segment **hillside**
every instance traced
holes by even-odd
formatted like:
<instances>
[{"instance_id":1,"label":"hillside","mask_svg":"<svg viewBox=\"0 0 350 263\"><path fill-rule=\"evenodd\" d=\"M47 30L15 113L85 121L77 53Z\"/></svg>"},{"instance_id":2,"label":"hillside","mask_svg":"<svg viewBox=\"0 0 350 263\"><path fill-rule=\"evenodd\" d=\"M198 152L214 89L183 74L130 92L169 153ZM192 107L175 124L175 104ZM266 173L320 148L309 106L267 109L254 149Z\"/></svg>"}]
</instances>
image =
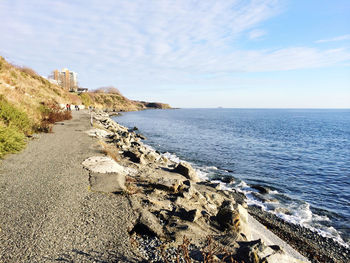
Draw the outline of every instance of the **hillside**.
<instances>
[{"instance_id":1,"label":"hillside","mask_svg":"<svg viewBox=\"0 0 350 263\"><path fill-rule=\"evenodd\" d=\"M152 108L170 108L168 104L131 101L118 92L116 93L101 92L71 93L59 86L53 84L46 79L37 74L34 70L26 67L21 67L8 63L4 58L0 56L0 158L6 154L21 150L25 145L26 137L35 132L49 132L53 122L71 118L69 113L60 111L58 104L67 104L91 106L101 109L113 111L134 111Z\"/></svg>"},{"instance_id":2,"label":"hillside","mask_svg":"<svg viewBox=\"0 0 350 263\"><path fill-rule=\"evenodd\" d=\"M120 111L135 111L147 109L170 109L171 107L167 104L155 102L150 102L136 101L130 100L123 96L122 94L118 93L91 92L90 92L80 94L81 102L86 106L92 106L100 109Z\"/></svg>"}]
</instances>

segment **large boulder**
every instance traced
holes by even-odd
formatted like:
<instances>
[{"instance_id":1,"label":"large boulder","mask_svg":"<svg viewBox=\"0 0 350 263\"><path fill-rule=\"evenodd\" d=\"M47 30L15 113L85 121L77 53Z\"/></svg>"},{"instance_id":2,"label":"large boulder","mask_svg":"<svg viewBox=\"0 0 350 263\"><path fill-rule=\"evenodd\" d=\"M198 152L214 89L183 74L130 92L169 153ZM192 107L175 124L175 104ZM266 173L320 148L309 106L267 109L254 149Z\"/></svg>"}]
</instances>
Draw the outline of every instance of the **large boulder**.
<instances>
[{"instance_id":1,"label":"large boulder","mask_svg":"<svg viewBox=\"0 0 350 263\"><path fill-rule=\"evenodd\" d=\"M92 157L87 158L89 159L84 160L82 164L84 167L92 172L97 173L116 173L120 174L125 173L126 168L122 166L109 157L105 156L94 156Z\"/></svg>"},{"instance_id":2,"label":"large boulder","mask_svg":"<svg viewBox=\"0 0 350 263\"><path fill-rule=\"evenodd\" d=\"M180 187L183 185L183 181L180 180L176 178L159 178L150 184L152 185L152 186L158 189L173 193L177 193Z\"/></svg>"},{"instance_id":3,"label":"large boulder","mask_svg":"<svg viewBox=\"0 0 350 263\"><path fill-rule=\"evenodd\" d=\"M187 210L183 208L178 208L175 214L180 218L183 220L185 220L191 222L195 222L201 215L201 213L199 209L195 209Z\"/></svg>"},{"instance_id":4,"label":"large boulder","mask_svg":"<svg viewBox=\"0 0 350 263\"><path fill-rule=\"evenodd\" d=\"M233 202L229 200L224 200L216 216L216 220L222 230L233 230L238 231L240 222L239 214L238 210L234 208L234 204Z\"/></svg>"},{"instance_id":5,"label":"large boulder","mask_svg":"<svg viewBox=\"0 0 350 263\"><path fill-rule=\"evenodd\" d=\"M258 240L242 242L238 242L239 247L236 251L236 255L235 259L240 262L255 263L301 263L306 261L300 260L286 254L280 247L275 245L271 246L267 246L260 238Z\"/></svg>"},{"instance_id":6,"label":"large boulder","mask_svg":"<svg viewBox=\"0 0 350 263\"><path fill-rule=\"evenodd\" d=\"M201 181L200 180L194 168L188 163L184 162L180 162L174 169L173 172L179 173L180 174L184 176L192 181L197 182Z\"/></svg>"},{"instance_id":7,"label":"large boulder","mask_svg":"<svg viewBox=\"0 0 350 263\"><path fill-rule=\"evenodd\" d=\"M127 150L123 152L123 154L124 156L129 158L130 160L131 161L135 163L141 163L141 164L145 162L144 157L144 155L138 151L133 151Z\"/></svg>"},{"instance_id":8,"label":"large boulder","mask_svg":"<svg viewBox=\"0 0 350 263\"><path fill-rule=\"evenodd\" d=\"M138 221L134 228L135 232L137 232L140 234L152 236L156 236L159 238L164 238L165 236L163 230L163 228L160 223L156 216L152 214L152 213L145 209L142 209L141 213L140 211L140 216Z\"/></svg>"},{"instance_id":9,"label":"large boulder","mask_svg":"<svg viewBox=\"0 0 350 263\"><path fill-rule=\"evenodd\" d=\"M89 182L90 180L90 186L92 191L110 193L120 193L125 191L126 190L125 181L125 175L120 173L92 173L91 172Z\"/></svg>"}]
</instances>

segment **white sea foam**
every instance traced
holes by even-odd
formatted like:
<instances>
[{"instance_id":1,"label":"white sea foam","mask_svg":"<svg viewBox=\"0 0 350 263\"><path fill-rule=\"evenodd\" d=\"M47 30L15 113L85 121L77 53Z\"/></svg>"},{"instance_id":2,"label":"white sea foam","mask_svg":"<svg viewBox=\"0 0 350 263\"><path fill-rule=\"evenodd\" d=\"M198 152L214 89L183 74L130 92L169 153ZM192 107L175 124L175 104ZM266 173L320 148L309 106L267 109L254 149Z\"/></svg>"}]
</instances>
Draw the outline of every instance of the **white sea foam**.
<instances>
[{"instance_id":1,"label":"white sea foam","mask_svg":"<svg viewBox=\"0 0 350 263\"><path fill-rule=\"evenodd\" d=\"M180 158L178 157L174 154L167 152L165 153L162 154L162 155L171 161L175 163L180 163Z\"/></svg>"},{"instance_id":2,"label":"white sea foam","mask_svg":"<svg viewBox=\"0 0 350 263\"><path fill-rule=\"evenodd\" d=\"M203 171L199 169L195 169L196 172L199 178L204 181L204 180L208 180L209 179L208 174L208 173Z\"/></svg>"}]
</instances>

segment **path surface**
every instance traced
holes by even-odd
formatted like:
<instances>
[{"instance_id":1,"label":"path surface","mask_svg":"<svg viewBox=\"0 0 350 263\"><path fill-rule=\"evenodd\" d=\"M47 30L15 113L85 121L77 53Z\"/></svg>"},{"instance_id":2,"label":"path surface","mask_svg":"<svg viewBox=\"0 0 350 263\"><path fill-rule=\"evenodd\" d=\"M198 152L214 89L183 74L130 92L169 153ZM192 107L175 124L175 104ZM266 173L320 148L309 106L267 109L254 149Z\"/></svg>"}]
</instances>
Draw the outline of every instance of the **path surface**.
<instances>
[{"instance_id":1,"label":"path surface","mask_svg":"<svg viewBox=\"0 0 350 263\"><path fill-rule=\"evenodd\" d=\"M133 254L130 244L127 229L133 216L128 200L123 196L89 192L88 173L81 165L82 161L93 155L101 155L94 139L87 136L84 132L90 128L89 115L82 112L73 112L73 120L67 121L62 125L55 125L53 134L41 134L39 139L32 140L26 149L19 154L10 156L0 163L0 262L113 262L138 261L137 256Z\"/></svg>"}]
</instances>

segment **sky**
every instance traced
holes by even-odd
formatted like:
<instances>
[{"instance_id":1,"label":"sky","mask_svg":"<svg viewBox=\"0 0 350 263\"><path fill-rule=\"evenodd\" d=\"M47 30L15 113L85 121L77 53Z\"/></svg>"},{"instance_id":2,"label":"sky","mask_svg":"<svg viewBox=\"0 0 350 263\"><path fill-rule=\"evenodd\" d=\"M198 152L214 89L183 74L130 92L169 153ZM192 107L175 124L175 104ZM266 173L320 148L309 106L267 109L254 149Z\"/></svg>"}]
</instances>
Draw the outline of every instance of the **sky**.
<instances>
[{"instance_id":1,"label":"sky","mask_svg":"<svg viewBox=\"0 0 350 263\"><path fill-rule=\"evenodd\" d=\"M215 0L123 0L0 0L0 55L15 64L30 67L43 76L48 76L52 70L64 68L77 72L80 85L91 90L105 86L114 86L130 99L163 102L179 107L281 108L350 108L350 0Z\"/></svg>"}]
</instances>

